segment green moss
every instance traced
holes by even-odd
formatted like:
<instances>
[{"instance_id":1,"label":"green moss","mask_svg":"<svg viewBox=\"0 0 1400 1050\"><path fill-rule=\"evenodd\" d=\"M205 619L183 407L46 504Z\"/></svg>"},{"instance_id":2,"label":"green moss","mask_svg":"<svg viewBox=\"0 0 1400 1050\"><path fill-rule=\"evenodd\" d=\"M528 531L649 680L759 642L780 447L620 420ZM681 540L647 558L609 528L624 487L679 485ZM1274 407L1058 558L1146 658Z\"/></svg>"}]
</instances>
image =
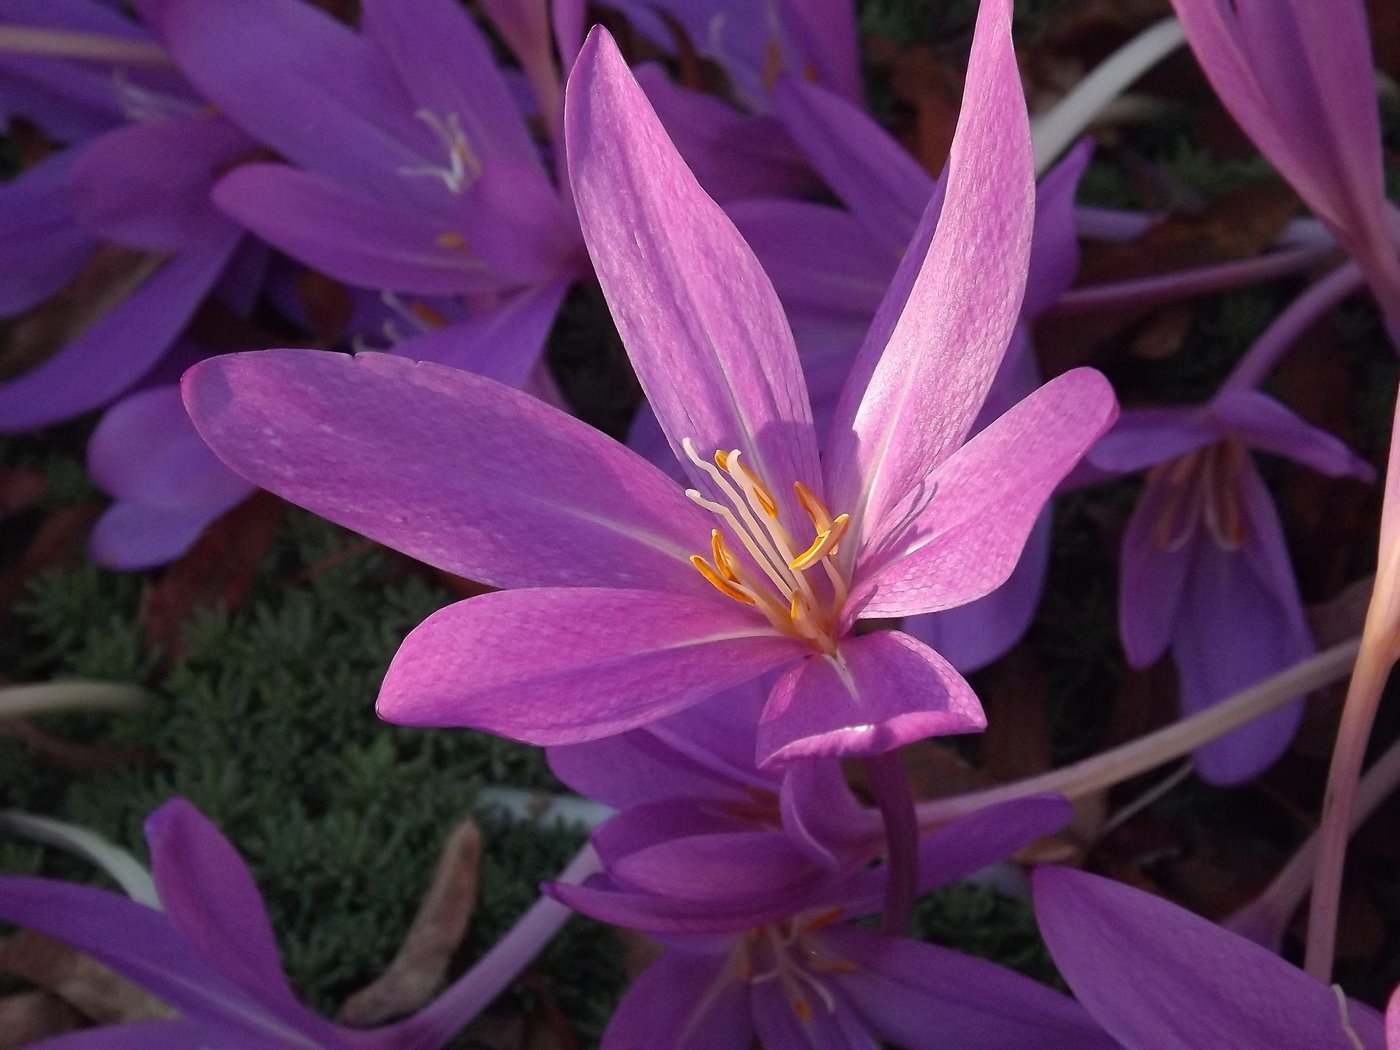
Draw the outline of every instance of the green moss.
<instances>
[{"instance_id":1,"label":"green moss","mask_svg":"<svg viewBox=\"0 0 1400 1050\"><path fill-rule=\"evenodd\" d=\"M1067 990L1039 934L1030 900L1008 897L993 886L968 882L949 885L922 899L916 907L913 926L917 936L935 943L952 946L966 953L997 962L1036 980L1063 991Z\"/></svg>"}]
</instances>

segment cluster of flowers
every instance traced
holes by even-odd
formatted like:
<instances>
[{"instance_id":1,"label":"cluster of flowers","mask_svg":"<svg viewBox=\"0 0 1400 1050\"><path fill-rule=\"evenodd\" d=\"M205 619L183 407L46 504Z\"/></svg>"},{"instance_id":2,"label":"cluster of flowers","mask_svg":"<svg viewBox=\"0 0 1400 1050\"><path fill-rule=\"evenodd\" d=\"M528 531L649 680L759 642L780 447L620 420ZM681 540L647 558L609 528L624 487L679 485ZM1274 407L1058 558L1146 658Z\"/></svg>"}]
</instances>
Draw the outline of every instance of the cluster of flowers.
<instances>
[{"instance_id":1,"label":"cluster of flowers","mask_svg":"<svg viewBox=\"0 0 1400 1050\"><path fill-rule=\"evenodd\" d=\"M301 0L134 0L139 22L99 0L0 0L0 111L66 143L0 189L0 303L42 362L0 385L0 428L18 431L104 408L89 451L93 476L117 498L92 537L96 557L121 568L169 561L255 484L439 568L499 589L437 612L406 639L383 682L378 712L395 723L474 728L548 747L552 768L577 792L616 808L576 872L547 889L556 902L667 944L618 1009L606 1046L770 1046L1386 1046L1383 1019L1255 944L1133 890L1067 869L1039 870L1033 891L1044 935L1078 1002L1005 969L902 937L916 896L1002 859L1069 820L1062 797L1030 795L947 822L915 805L894 750L911 740L984 728L982 707L963 676L1007 651L1031 622L1048 561L1048 500L1062 484L1149 472L1122 546L1121 632L1134 665L1174 654L1185 713L1200 712L1315 652L1276 512L1249 450L1277 453L1328 474L1370 477L1368 464L1256 387L1310 321L1365 283L1400 336L1400 221L1385 198L1364 5L1175 0L1182 26L1227 107L1313 211L1265 258L1073 292L1080 232L1132 235L1150 219L1074 208L1088 145L1075 147L1039 181L1005 0L982 0L951 157L935 183L862 110L851 4L618 3L659 41L679 22L724 65L743 111L672 85L657 68L629 69L605 30L587 33L581 3L486 0L480 5L521 72L503 71L477 23L455 0L363 0L357 30ZM417 1016L374 1033L340 1029L306 1012L288 989L252 878L208 821L177 800L148 825L159 907L41 880L0 881L0 916L64 939L150 987L182 1018L63 1038L53 1046L440 1046L488 1000L530 945L507 943ZM1340 248L1348 254L1276 319L1208 404L1124 413L1099 373L1081 368L1040 383L1028 323L1056 303L1153 302L1318 264ZM571 285L600 284L649 405L626 448L568 415L539 363L543 343ZM352 356L314 348L217 355L206 333L268 301L318 330L302 290L308 267L349 289L333 336L388 345ZM1248 781L1279 758L1298 726L1302 701L1292 701L1197 748L1196 769L1215 784ZM857 802L842 772L858 759L875 808Z\"/></svg>"}]
</instances>

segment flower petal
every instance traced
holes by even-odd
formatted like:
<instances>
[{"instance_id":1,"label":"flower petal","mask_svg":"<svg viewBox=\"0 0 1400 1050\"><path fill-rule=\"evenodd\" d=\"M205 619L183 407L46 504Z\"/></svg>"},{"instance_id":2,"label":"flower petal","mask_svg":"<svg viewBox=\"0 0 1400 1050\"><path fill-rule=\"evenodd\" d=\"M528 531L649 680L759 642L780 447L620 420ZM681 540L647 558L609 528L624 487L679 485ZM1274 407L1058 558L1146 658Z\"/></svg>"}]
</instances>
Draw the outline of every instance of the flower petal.
<instances>
[{"instance_id":1,"label":"flower petal","mask_svg":"<svg viewBox=\"0 0 1400 1050\"><path fill-rule=\"evenodd\" d=\"M760 1047L801 1048L805 1050L879 1050L879 1045L839 990L822 986L828 998L819 998L800 983L790 980L751 982L749 991L755 1028Z\"/></svg>"},{"instance_id":2,"label":"flower petal","mask_svg":"<svg viewBox=\"0 0 1400 1050\"><path fill-rule=\"evenodd\" d=\"M103 1025L47 1038L37 1044L29 1044L44 1050L206 1050L251 1050L244 1036L231 1034L185 1020L164 1020L131 1022L117 1025ZM256 1050L262 1050L267 1045L259 1042Z\"/></svg>"},{"instance_id":3,"label":"flower petal","mask_svg":"<svg viewBox=\"0 0 1400 1050\"><path fill-rule=\"evenodd\" d=\"M834 417L826 464L833 510L851 513L860 548L880 542L894 522L889 516L894 507L961 443L970 429L1005 352L1021 305L1027 272L1034 206L1033 168L1025 104L1010 38L1010 4L1005 0L983 0L977 22L962 109L949 160L946 193L932 240L907 297L901 303L902 281L899 275L855 364ZM888 329L889 313L897 308L898 320Z\"/></svg>"},{"instance_id":4,"label":"flower petal","mask_svg":"<svg viewBox=\"0 0 1400 1050\"><path fill-rule=\"evenodd\" d=\"M1228 1046L1246 1050L1268 1050L1285 1047L1349 1050L1354 1046L1343 1029L1339 1004L1334 992L1270 952L1158 897L1106 879L1062 868L1042 867L1034 875L1034 895L1041 931L1062 974L1093 1017L1127 1047L1148 1050L1194 1050L1209 1046ZM1380 1018L1371 1008L1350 1001L1347 1008L1351 1024L1365 1047L1381 1050L1385 1044Z\"/></svg>"},{"instance_id":5,"label":"flower petal","mask_svg":"<svg viewBox=\"0 0 1400 1050\"><path fill-rule=\"evenodd\" d=\"M1017 564L1029 533L1055 487L1117 416L1117 404L1111 387L1099 372L1078 368L1047 383L977 435L925 478L914 498L892 508L908 522L885 524L885 542L866 549L858 564L850 601L864 616L906 616L952 608L988 594L1005 582Z\"/></svg>"},{"instance_id":6,"label":"flower petal","mask_svg":"<svg viewBox=\"0 0 1400 1050\"><path fill-rule=\"evenodd\" d=\"M855 967L833 981L882 1040L912 1050L940 1050L945 1047L973 1050L1109 1050L1118 1046L1076 1002L1038 982L990 962L938 946L885 936L848 924L822 929L812 937L837 957L846 959Z\"/></svg>"},{"instance_id":7,"label":"flower petal","mask_svg":"<svg viewBox=\"0 0 1400 1050\"><path fill-rule=\"evenodd\" d=\"M1235 435L1250 447L1290 458L1329 476L1349 476L1371 481L1374 470L1335 436L1307 423L1275 399L1254 390L1225 390L1213 400L1210 411Z\"/></svg>"},{"instance_id":8,"label":"flower petal","mask_svg":"<svg viewBox=\"0 0 1400 1050\"><path fill-rule=\"evenodd\" d=\"M576 743L632 729L757 676L798 656L800 644L777 634L761 617L726 599L623 589L544 588L497 592L460 602L434 614L407 637L389 668L377 703L380 716L399 724L472 727L534 744Z\"/></svg>"},{"instance_id":9,"label":"flower petal","mask_svg":"<svg viewBox=\"0 0 1400 1050\"><path fill-rule=\"evenodd\" d=\"M1122 539L1119 572L1119 632L1129 664L1142 669L1157 661L1170 645L1178 617L1183 614L1181 608L1197 545L1212 542L1209 536L1197 533L1178 549L1168 549L1161 532L1168 513L1175 515L1182 496L1167 476L1150 476L1130 517Z\"/></svg>"},{"instance_id":10,"label":"flower petal","mask_svg":"<svg viewBox=\"0 0 1400 1050\"><path fill-rule=\"evenodd\" d=\"M608 302L641 384L677 456L704 490L709 479L687 461L680 444L689 437L700 455L739 448L796 519L800 514L790 490L791 481L818 484L820 473L805 384L785 316L769 280L727 216L705 195L675 150L608 34L596 28L584 46L569 82L565 119L572 184L584 237Z\"/></svg>"},{"instance_id":11,"label":"flower petal","mask_svg":"<svg viewBox=\"0 0 1400 1050\"><path fill-rule=\"evenodd\" d=\"M524 394L460 370L378 354L347 355L288 350L224 356L199 364L184 377L185 402L202 436L231 468L263 488L439 568L496 586L615 585L709 595L714 593L686 559L708 546L709 519L656 469L592 428Z\"/></svg>"},{"instance_id":12,"label":"flower petal","mask_svg":"<svg viewBox=\"0 0 1400 1050\"><path fill-rule=\"evenodd\" d=\"M67 181L73 165L82 153L81 148L71 148L53 154L0 188L0 315L11 315L27 310L61 289L76 275L96 245L95 239L74 219L67 195Z\"/></svg>"},{"instance_id":13,"label":"flower petal","mask_svg":"<svg viewBox=\"0 0 1400 1050\"><path fill-rule=\"evenodd\" d=\"M601 1045L609 1050L646 1050L655 1046L658 1035L665 1032L666 1045L677 1050L709 1050L713 1047L747 1047L754 1040L746 986L734 976L726 953L694 953L672 950L655 961L635 980L610 1020Z\"/></svg>"},{"instance_id":14,"label":"flower petal","mask_svg":"<svg viewBox=\"0 0 1400 1050\"><path fill-rule=\"evenodd\" d=\"M1127 474L1178 458L1194 450L1229 436L1221 421L1209 412L1194 408L1153 408L1130 410L1122 413L1116 424L1087 454L1088 463L1104 471Z\"/></svg>"},{"instance_id":15,"label":"flower petal","mask_svg":"<svg viewBox=\"0 0 1400 1050\"><path fill-rule=\"evenodd\" d=\"M844 640L836 657L811 655L785 673L774 688L760 722L757 750L760 765L802 758L873 755L928 736L979 731L986 725L980 704L970 687L942 657L907 635L889 630Z\"/></svg>"},{"instance_id":16,"label":"flower petal","mask_svg":"<svg viewBox=\"0 0 1400 1050\"><path fill-rule=\"evenodd\" d=\"M409 202L380 199L323 177L279 164L251 164L240 167L217 182L212 195L221 209L265 240L303 262L349 284L428 295L466 294L498 290L504 281L463 248L432 210L411 210Z\"/></svg>"}]
</instances>

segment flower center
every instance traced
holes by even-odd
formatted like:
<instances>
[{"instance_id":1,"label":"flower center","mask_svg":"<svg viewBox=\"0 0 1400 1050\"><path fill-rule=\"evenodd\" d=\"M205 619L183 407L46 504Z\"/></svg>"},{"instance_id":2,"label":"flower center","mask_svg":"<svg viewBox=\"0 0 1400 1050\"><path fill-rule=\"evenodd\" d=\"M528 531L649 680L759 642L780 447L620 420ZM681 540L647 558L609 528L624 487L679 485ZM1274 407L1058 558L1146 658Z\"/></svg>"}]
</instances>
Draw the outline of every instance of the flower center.
<instances>
[{"instance_id":1,"label":"flower center","mask_svg":"<svg viewBox=\"0 0 1400 1050\"><path fill-rule=\"evenodd\" d=\"M812 1021L815 1001L830 1014L836 1010L836 1000L826 983L830 976L853 972L857 968L849 960L833 955L821 942L812 940L808 935L841 919L845 909L837 907L815 914L810 914L746 931L741 942L740 974L751 985L774 981L780 983L795 1015L804 1023Z\"/></svg>"},{"instance_id":2,"label":"flower center","mask_svg":"<svg viewBox=\"0 0 1400 1050\"><path fill-rule=\"evenodd\" d=\"M798 501L810 520L816 537L801 550L782 521L777 502L762 480L742 462L741 450L715 451L712 462L699 458L689 437L681 442L688 458L711 478L725 503L710 500L694 489L685 490L688 498L718 516L744 554L735 551L719 527L711 532L711 559L695 554L689 560L707 581L728 598L758 608L778 631L806 641L828 655L836 652L834 637L839 611L850 590L842 570L833 558L850 525L849 514L832 515L823 503L801 482L793 483Z\"/></svg>"},{"instance_id":3,"label":"flower center","mask_svg":"<svg viewBox=\"0 0 1400 1050\"><path fill-rule=\"evenodd\" d=\"M1149 476L1149 484L1166 484L1170 494L1153 534L1155 544L1161 550L1173 553L1184 547L1199 525L1204 525L1218 546L1225 551L1237 551L1244 541L1246 526L1240 480L1246 465L1246 453L1239 441L1228 439L1194 451L1173 462L1156 467Z\"/></svg>"},{"instance_id":4,"label":"flower center","mask_svg":"<svg viewBox=\"0 0 1400 1050\"><path fill-rule=\"evenodd\" d=\"M423 122L441 141L447 151L447 165L429 165L399 168L399 173L408 176L426 176L439 179L451 193L458 194L464 192L481 173L481 164L469 145L458 115L450 112L444 117L425 109L415 112L415 117Z\"/></svg>"}]
</instances>

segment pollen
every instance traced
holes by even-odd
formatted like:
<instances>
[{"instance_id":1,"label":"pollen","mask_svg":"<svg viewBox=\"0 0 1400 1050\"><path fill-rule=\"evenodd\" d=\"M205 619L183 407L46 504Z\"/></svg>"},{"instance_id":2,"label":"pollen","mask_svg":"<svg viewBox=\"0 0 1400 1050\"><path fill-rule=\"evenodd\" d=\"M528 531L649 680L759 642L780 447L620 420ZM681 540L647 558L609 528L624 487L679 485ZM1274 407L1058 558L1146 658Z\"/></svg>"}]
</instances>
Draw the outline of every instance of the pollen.
<instances>
[{"instance_id":1,"label":"pollen","mask_svg":"<svg viewBox=\"0 0 1400 1050\"><path fill-rule=\"evenodd\" d=\"M745 461L741 449L717 450L709 461L700 457L688 437L681 442L686 455L712 482L719 500L711 499L692 488L685 493L693 502L717 515L724 527L711 530L710 559L695 554L689 560L710 584L730 599L757 607L778 631L806 641L825 654L835 652L834 634L848 589L844 568L835 558L850 526L849 514L833 516L822 501L801 481L794 483L797 502L810 521L813 537L805 546L794 540L771 488Z\"/></svg>"},{"instance_id":2,"label":"pollen","mask_svg":"<svg viewBox=\"0 0 1400 1050\"><path fill-rule=\"evenodd\" d=\"M468 243L463 235L455 231L446 231L434 237L434 243L440 247L456 250L464 250L468 248Z\"/></svg>"}]
</instances>

